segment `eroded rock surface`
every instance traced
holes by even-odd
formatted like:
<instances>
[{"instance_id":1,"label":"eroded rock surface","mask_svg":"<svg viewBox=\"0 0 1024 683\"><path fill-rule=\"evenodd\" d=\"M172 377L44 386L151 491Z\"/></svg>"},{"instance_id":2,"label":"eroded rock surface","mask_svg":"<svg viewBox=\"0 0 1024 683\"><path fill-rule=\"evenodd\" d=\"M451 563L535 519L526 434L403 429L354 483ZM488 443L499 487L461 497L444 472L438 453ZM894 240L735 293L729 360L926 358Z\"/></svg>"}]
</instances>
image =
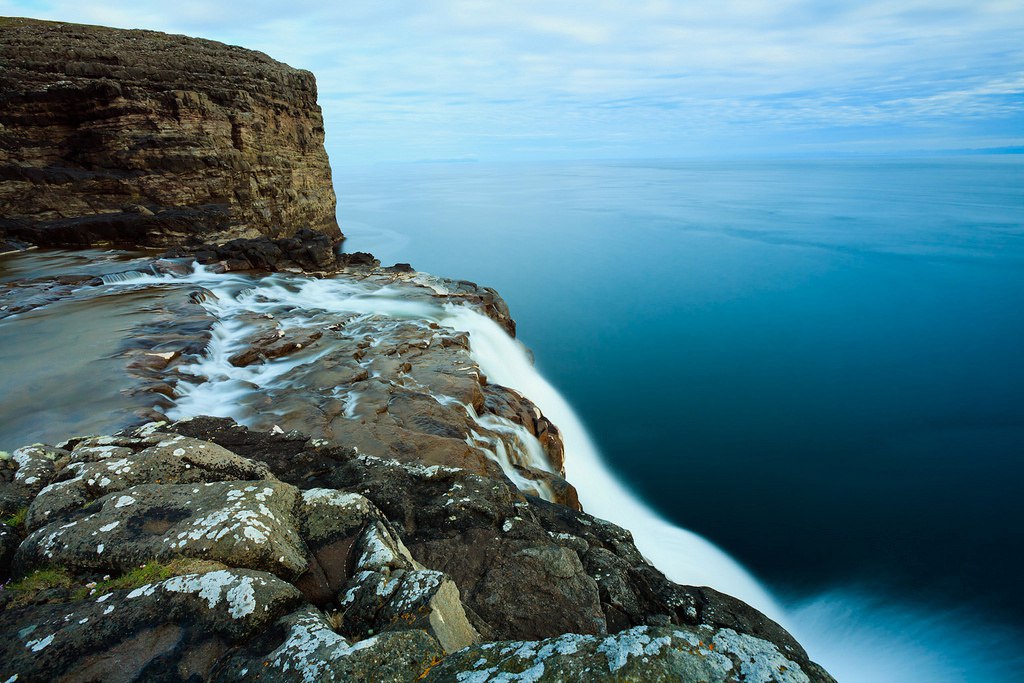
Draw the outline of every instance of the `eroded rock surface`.
<instances>
[{"instance_id":1,"label":"eroded rock surface","mask_svg":"<svg viewBox=\"0 0 1024 683\"><path fill-rule=\"evenodd\" d=\"M0 251L19 247L18 240L40 245L85 245L100 242L151 246L224 241L237 237L287 236L304 227L340 239L335 216L335 200L314 76L253 51L211 41L159 33L0 17Z\"/></svg>"}]
</instances>

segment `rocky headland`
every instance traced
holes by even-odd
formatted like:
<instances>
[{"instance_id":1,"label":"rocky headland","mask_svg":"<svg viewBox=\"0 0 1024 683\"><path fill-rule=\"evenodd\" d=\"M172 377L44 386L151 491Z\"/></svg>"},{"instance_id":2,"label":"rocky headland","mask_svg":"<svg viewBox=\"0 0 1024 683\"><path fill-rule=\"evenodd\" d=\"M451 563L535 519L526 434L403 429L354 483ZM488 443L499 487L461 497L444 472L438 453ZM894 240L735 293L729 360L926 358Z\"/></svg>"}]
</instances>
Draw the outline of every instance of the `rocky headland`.
<instances>
[{"instance_id":1,"label":"rocky headland","mask_svg":"<svg viewBox=\"0 0 1024 683\"><path fill-rule=\"evenodd\" d=\"M335 202L314 75L275 61L261 53L215 42L159 33L0 17L0 238L44 246L110 243L131 246L153 246L224 241L235 237L288 236L305 227L338 238Z\"/></svg>"},{"instance_id":2,"label":"rocky headland","mask_svg":"<svg viewBox=\"0 0 1024 683\"><path fill-rule=\"evenodd\" d=\"M0 455L0 681L718 681L833 681L784 629L752 607L710 588L675 584L638 552L629 531L585 513L563 467L567 454L560 431L527 396L489 380L464 321L514 337L516 325L506 304L493 289L418 272L405 263L383 268L371 255L338 253L330 182L312 76L240 48L158 34L0 19L3 95L22 106L0 114L0 214L11 238L39 243L180 244L161 256L0 280L0 324L110 297L152 297L141 320L121 339L122 376L112 379L137 407L111 434L64 436ZM105 160L65 183L42 180L65 162L40 151L45 127L117 146L146 135L149 118L110 113L136 101L153 108L160 143L141 156L122 154L139 172L123 174ZM188 81L211 101L176 121L211 133L205 147L181 144L206 159L244 159L246 128L235 156L220 144L234 132L231 112L249 111L262 127L275 120L280 136L262 137L244 172L215 163L175 167L167 105ZM39 74L62 74L85 109L107 115L105 135L95 137L90 119L55 121ZM101 60L135 41L172 52L161 72L148 70L156 53L135 50L122 61ZM160 176L149 215L114 203L142 195L149 175ZM113 108L103 94L102 81L117 84L124 100ZM229 200L207 204L213 185L233 188ZM159 219L183 211L196 228ZM203 222L208 205L219 207L212 223Z\"/></svg>"}]
</instances>

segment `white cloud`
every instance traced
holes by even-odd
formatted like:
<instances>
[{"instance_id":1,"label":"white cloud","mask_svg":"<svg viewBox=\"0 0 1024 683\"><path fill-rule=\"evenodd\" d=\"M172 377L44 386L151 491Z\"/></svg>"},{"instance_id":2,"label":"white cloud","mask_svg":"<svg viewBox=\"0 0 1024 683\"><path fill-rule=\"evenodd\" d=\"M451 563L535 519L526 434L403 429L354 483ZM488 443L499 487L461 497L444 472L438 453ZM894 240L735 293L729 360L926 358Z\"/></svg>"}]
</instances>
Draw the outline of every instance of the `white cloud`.
<instances>
[{"instance_id":1,"label":"white cloud","mask_svg":"<svg viewBox=\"0 0 1024 683\"><path fill-rule=\"evenodd\" d=\"M582 154L609 146L595 141L615 140L616 149L639 157L647 150L696 149L694 141L715 138L717 145L759 140L784 145L813 128L899 126L907 136L918 126L935 127L943 118L963 136L988 134L988 126L1024 119L1019 73L1024 72L1024 4L1005 0L918 0L810 2L806 0L727 0L692 2L665 0L518 1L512 3L483 0L382 0L372 3L329 3L316 0L164 3L121 0L0 0L0 12L188 33L260 49L281 60L316 72L336 158L355 148L372 155L375 138L379 156L402 157L518 154L522 140L562 137L561 144ZM865 131L865 138L877 138L879 131Z\"/></svg>"}]
</instances>

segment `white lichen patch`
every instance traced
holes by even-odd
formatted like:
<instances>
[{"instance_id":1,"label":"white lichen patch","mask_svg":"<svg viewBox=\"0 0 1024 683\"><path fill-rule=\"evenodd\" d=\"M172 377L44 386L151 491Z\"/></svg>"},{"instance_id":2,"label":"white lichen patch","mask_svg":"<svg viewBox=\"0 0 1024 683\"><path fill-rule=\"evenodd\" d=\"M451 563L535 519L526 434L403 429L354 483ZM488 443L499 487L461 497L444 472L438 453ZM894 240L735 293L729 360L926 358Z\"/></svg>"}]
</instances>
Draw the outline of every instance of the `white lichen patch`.
<instances>
[{"instance_id":1,"label":"white lichen patch","mask_svg":"<svg viewBox=\"0 0 1024 683\"><path fill-rule=\"evenodd\" d=\"M224 569L204 574L193 574L174 577L158 585L167 592L196 594L207 602L209 608L214 609L222 599L226 601L228 612L233 618L238 619L253 613L256 608L256 600L254 588L254 580L266 584L264 580L246 576L239 576Z\"/></svg>"},{"instance_id":2,"label":"white lichen patch","mask_svg":"<svg viewBox=\"0 0 1024 683\"><path fill-rule=\"evenodd\" d=\"M363 537L363 551L357 563L357 567L361 570L381 571L408 565L412 563L412 559L404 545L380 524L375 524L367 529Z\"/></svg>"},{"instance_id":3,"label":"white lichen patch","mask_svg":"<svg viewBox=\"0 0 1024 683\"><path fill-rule=\"evenodd\" d=\"M796 663L782 655L774 644L759 638L745 634L740 634L731 629L723 628L714 635L712 642L717 652L733 656L738 661L741 678L747 683L809 683L809 678Z\"/></svg>"},{"instance_id":4,"label":"white lichen patch","mask_svg":"<svg viewBox=\"0 0 1024 683\"><path fill-rule=\"evenodd\" d=\"M399 612L407 612L427 601L438 590L445 579L444 573L431 570L421 570L405 573L399 596L392 607Z\"/></svg>"},{"instance_id":5,"label":"white lichen patch","mask_svg":"<svg viewBox=\"0 0 1024 683\"><path fill-rule=\"evenodd\" d=\"M167 424L165 421L153 421L155 422L150 422L138 428L135 432L136 435L142 438L150 437Z\"/></svg>"},{"instance_id":6,"label":"white lichen patch","mask_svg":"<svg viewBox=\"0 0 1024 683\"><path fill-rule=\"evenodd\" d=\"M288 636L284 643L268 655L269 666L283 672L294 671L303 682L312 683L322 680L335 661L359 651L373 647L379 644L375 637L350 645L346 639L334 632L324 618L313 610L308 610L296 617L289 630Z\"/></svg>"},{"instance_id":7,"label":"white lichen patch","mask_svg":"<svg viewBox=\"0 0 1024 683\"><path fill-rule=\"evenodd\" d=\"M592 636L568 633L548 641L538 649L536 655L537 659L542 661L556 655L561 656L567 656L575 654L585 645L595 642L596 638Z\"/></svg>"},{"instance_id":8,"label":"white lichen patch","mask_svg":"<svg viewBox=\"0 0 1024 683\"><path fill-rule=\"evenodd\" d=\"M609 669L613 674L627 664L630 657L655 656L661 653L662 649L671 644L671 638L667 636L652 638L648 633L648 626L639 626L607 638L598 646L597 651L606 655Z\"/></svg>"},{"instance_id":9,"label":"white lichen patch","mask_svg":"<svg viewBox=\"0 0 1024 683\"><path fill-rule=\"evenodd\" d=\"M354 510L364 513L370 511L369 502L365 497L358 494L339 491L334 489L316 488L307 490L302 493L303 501L308 505L325 505Z\"/></svg>"},{"instance_id":10,"label":"white lichen patch","mask_svg":"<svg viewBox=\"0 0 1024 683\"><path fill-rule=\"evenodd\" d=\"M34 652L38 652L46 648L53 642L55 634L52 634L44 638L32 640L26 643L26 648Z\"/></svg>"},{"instance_id":11,"label":"white lichen patch","mask_svg":"<svg viewBox=\"0 0 1024 683\"><path fill-rule=\"evenodd\" d=\"M124 495L119 497L115 503L114 508L120 508L126 507L136 503L136 499L129 495Z\"/></svg>"}]
</instances>

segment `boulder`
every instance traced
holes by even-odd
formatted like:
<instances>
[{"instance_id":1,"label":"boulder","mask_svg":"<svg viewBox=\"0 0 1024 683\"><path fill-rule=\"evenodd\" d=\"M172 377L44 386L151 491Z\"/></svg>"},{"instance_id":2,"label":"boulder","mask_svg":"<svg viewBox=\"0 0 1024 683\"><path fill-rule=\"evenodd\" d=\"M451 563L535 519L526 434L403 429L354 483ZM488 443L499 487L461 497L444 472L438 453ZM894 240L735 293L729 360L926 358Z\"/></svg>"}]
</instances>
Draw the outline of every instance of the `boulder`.
<instances>
[{"instance_id":1,"label":"boulder","mask_svg":"<svg viewBox=\"0 0 1024 683\"><path fill-rule=\"evenodd\" d=\"M72 567L79 571L121 572L151 560L167 560L183 557L213 560L235 567L255 569L269 572L293 581L306 571L309 562L306 548L297 531L292 514L299 494L294 487L276 480L219 482L196 484L150 484L135 486L103 496L71 515L60 518L32 532L20 546L15 561L21 573L48 565Z\"/></svg>"},{"instance_id":2,"label":"boulder","mask_svg":"<svg viewBox=\"0 0 1024 683\"><path fill-rule=\"evenodd\" d=\"M265 465L240 457L217 445L178 435L160 437L122 438L103 437L79 441L62 460L54 482L42 490L29 507L26 523L27 530L34 531L45 524L108 494L141 484L186 484L246 480L275 479Z\"/></svg>"},{"instance_id":3,"label":"boulder","mask_svg":"<svg viewBox=\"0 0 1024 683\"><path fill-rule=\"evenodd\" d=\"M129 590L120 590L90 599L7 610L0 614L0 675L4 680L127 681L160 680L208 680L215 660L237 644L259 636L279 618L299 605L302 594L289 584L269 574L242 570L222 570L201 574L188 574Z\"/></svg>"},{"instance_id":4,"label":"boulder","mask_svg":"<svg viewBox=\"0 0 1024 683\"><path fill-rule=\"evenodd\" d=\"M257 680L269 683L339 683L351 681L372 681L382 683L405 683L418 680L443 654L435 641L426 632L417 630L385 633L357 641L351 641L337 634L321 613L305 607L280 619L265 637L255 639L220 663L209 680L224 683L242 680Z\"/></svg>"}]
</instances>

